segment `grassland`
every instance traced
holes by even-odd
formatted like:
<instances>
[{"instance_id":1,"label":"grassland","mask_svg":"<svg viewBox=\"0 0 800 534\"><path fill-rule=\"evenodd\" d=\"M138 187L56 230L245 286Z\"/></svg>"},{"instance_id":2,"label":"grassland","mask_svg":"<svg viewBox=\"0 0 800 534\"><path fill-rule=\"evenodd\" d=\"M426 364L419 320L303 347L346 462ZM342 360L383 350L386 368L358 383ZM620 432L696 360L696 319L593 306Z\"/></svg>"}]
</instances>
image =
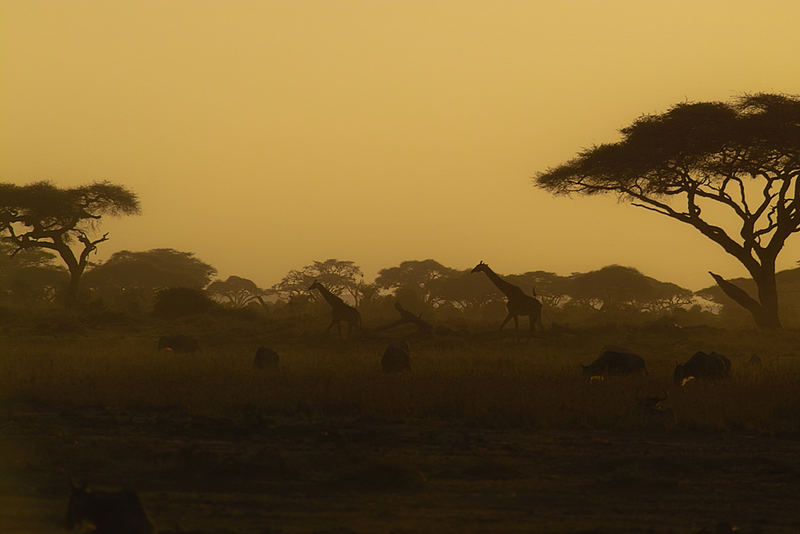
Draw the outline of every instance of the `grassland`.
<instances>
[{"instance_id":1,"label":"grassland","mask_svg":"<svg viewBox=\"0 0 800 534\"><path fill-rule=\"evenodd\" d=\"M201 316L168 324L142 320L113 324L56 317L7 324L0 345L1 444L0 497L7 532L58 532L69 475L86 474L93 484L136 487L161 530L198 532L398 532L711 532L728 520L743 532L797 532L800 520L792 499L800 484L800 332L767 333L706 328L604 326L579 329L554 327L523 343L479 325L459 335L421 337L408 330L381 335L370 331L345 343L321 334L324 323L279 323ZM578 364L590 362L605 345L625 346L646 358L649 373L644 376L585 381ZM732 359L732 376L727 381L676 386L670 381L673 366L698 350L716 350ZM408 338L412 353L411 373L383 375L378 361L386 342ZM155 350L159 334L178 331L198 337L202 350L192 355ZM279 369L254 370L251 360L258 345L269 345L281 354ZM668 397L656 408L646 406L646 397ZM761 367L747 364L752 353L761 357Z\"/></svg>"}]
</instances>

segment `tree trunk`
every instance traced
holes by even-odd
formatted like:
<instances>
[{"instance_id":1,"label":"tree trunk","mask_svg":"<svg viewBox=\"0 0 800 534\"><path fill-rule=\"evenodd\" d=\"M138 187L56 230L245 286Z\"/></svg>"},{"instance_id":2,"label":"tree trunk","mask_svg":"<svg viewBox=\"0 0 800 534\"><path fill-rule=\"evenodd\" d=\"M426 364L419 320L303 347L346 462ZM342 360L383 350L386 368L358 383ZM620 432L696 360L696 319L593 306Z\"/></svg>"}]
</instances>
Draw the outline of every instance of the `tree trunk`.
<instances>
[{"instance_id":1,"label":"tree trunk","mask_svg":"<svg viewBox=\"0 0 800 534\"><path fill-rule=\"evenodd\" d=\"M77 306L79 298L79 286L82 270L70 270L70 278L65 299L65 306L69 309L73 309Z\"/></svg>"},{"instance_id":2,"label":"tree trunk","mask_svg":"<svg viewBox=\"0 0 800 534\"><path fill-rule=\"evenodd\" d=\"M774 267L765 266L760 272L754 275L753 279L757 286L759 299L755 300L742 289L714 273L709 272L726 295L750 312L758 328L765 329L780 329L781 325L778 313L778 304L775 272Z\"/></svg>"},{"instance_id":3,"label":"tree trunk","mask_svg":"<svg viewBox=\"0 0 800 534\"><path fill-rule=\"evenodd\" d=\"M778 297L774 266L771 270L765 269L763 275L754 278L758 288L759 300L761 304L761 309L757 318L755 317L757 325L761 328L768 329L778 329L782 327L778 312Z\"/></svg>"}]
</instances>

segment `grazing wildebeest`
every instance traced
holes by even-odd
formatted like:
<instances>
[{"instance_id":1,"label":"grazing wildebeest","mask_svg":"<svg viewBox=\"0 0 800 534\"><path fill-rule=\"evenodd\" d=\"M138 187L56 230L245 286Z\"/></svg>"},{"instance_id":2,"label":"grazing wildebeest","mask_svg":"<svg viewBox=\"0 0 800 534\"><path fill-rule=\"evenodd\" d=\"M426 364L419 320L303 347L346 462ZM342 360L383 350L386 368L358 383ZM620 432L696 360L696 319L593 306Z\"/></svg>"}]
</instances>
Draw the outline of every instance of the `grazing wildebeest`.
<instances>
[{"instance_id":1,"label":"grazing wildebeest","mask_svg":"<svg viewBox=\"0 0 800 534\"><path fill-rule=\"evenodd\" d=\"M278 353L271 349L266 347L260 346L256 351L254 361L254 366L259 369L268 368L277 368L279 361L279 357Z\"/></svg>"},{"instance_id":2,"label":"grazing wildebeest","mask_svg":"<svg viewBox=\"0 0 800 534\"><path fill-rule=\"evenodd\" d=\"M138 495L132 490L112 491L97 491L87 490L85 485L77 486L71 482L71 492L68 504L66 522L67 528L72 529L85 522L91 523L94 527L94 534L154 534L156 530L144 509Z\"/></svg>"},{"instance_id":3,"label":"grazing wildebeest","mask_svg":"<svg viewBox=\"0 0 800 534\"><path fill-rule=\"evenodd\" d=\"M163 336L159 338L158 345L158 350L169 349L175 352L193 353L199 350L199 345L196 339L185 335L180 334L174 335Z\"/></svg>"},{"instance_id":4,"label":"grazing wildebeest","mask_svg":"<svg viewBox=\"0 0 800 534\"><path fill-rule=\"evenodd\" d=\"M608 375L617 375L646 374L645 362L641 357L631 352L624 349L612 349L608 348L603 350L598 358L593 362L587 366L582 365L584 376L588 377Z\"/></svg>"},{"instance_id":5,"label":"grazing wildebeest","mask_svg":"<svg viewBox=\"0 0 800 534\"><path fill-rule=\"evenodd\" d=\"M381 362L383 373L393 373L405 371L410 371L410 352L408 344L404 341L390 343L385 350Z\"/></svg>"},{"instance_id":6,"label":"grazing wildebeest","mask_svg":"<svg viewBox=\"0 0 800 534\"><path fill-rule=\"evenodd\" d=\"M715 352L708 354L699 350L685 363L677 365L674 371L673 378L675 384L682 385L692 377L696 379L713 380L718 380L726 378L729 374L731 365L730 360L726 357Z\"/></svg>"}]
</instances>

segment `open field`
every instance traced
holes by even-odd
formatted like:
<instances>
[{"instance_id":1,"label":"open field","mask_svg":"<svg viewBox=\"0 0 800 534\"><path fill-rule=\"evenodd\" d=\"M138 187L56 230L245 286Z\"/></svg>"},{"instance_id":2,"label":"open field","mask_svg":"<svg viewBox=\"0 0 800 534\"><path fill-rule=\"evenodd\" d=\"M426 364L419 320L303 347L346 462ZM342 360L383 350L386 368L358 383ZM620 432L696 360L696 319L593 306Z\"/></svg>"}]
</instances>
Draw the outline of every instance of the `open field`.
<instances>
[{"instance_id":1,"label":"open field","mask_svg":"<svg viewBox=\"0 0 800 534\"><path fill-rule=\"evenodd\" d=\"M203 351L193 354L158 352L155 343L164 326L148 324L96 327L7 328L0 344L0 448L0 527L3 532L61 532L70 476L87 476L93 486L136 488L161 531L206 533L397 532L713 532L727 522L745 532L798 532L800 515L795 503L800 484L800 332L767 333L700 328L644 327L552 328L524 344L490 330L435 338L408 337L412 352L412 372L388 376L380 372L380 352L392 337L369 333L345 343L313 333L291 332L245 321L221 323L203 317L168 328L197 336ZM588 382L581 375L579 363L589 363L605 344L626 346L646 358L648 375ZM732 378L720 383L691 382L682 388L671 385L672 368L697 350L715 350L731 357ZM279 370L256 370L251 366L255 346L270 345L282 355ZM654 410L643 399L666 394L668 399ZM745 363L755 352L764 362L759 368Z\"/></svg>"}]
</instances>

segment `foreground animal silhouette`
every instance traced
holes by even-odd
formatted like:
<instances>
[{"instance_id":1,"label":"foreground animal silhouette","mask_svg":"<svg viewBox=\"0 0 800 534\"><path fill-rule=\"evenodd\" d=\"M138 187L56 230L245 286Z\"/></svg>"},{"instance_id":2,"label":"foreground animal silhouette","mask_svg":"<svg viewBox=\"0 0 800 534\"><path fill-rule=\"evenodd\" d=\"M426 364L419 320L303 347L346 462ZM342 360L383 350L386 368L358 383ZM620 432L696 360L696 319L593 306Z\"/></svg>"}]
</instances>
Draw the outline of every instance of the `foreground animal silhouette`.
<instances>
[{"instance_id":1,"label":"foreground animal silhouette","mask_svg":"<svg viewBox=\"0 0 800 534\"><path fill-rule=\"evenodd\" d=\"M87 490L85 485L77 487L73 482L68 505L66 523L67 528L72 529L85 522L91 523L94 527L93 534L155 534L156 530L146 513L138 496L134 491L127 490L121 491L95 491Z\"/></svg>"},{"instance_id":2,"label":"foreground animal silhouette","mask_svg":"<svg viewBox=\"0 0 800 534\"><path fill-rule=\"evenodd\" d=\"M611 375L620 375L643 374L647 373L644 360L639 356L624 349L604 349L596 360L587 366L582 366L584 376L589 377Z\"/></svg>"},{"instance_id":3,"label":"foreground animal silhouette","mask_svg":"<svg viewBox=\"0 0 800 534\"><path fill-rule=\"evenodd\" d=\"M179 334L177 335L173 335L163 336L159 338L158 345L158 350L169 349L175 352L193 353L199 350L199 345L196 339L189 336Z\"/></svg>"},{"instance_id":4,"label":"foreground animal silhouette","mask_svg":"<svg viewBox=\"0 0 800 534\"><path fill-rule=\"evenodd\" d=\"M267 368L274 368L278 367L279 359L278 353L271 349L266 347L260 346L255 353L254 364L255 367L260 369Z\"/></svg>"},{"instance_id":5,"label":"foreground animal silhouette","mask_svg":"<svg viewBox=\"0 0 800 534\"><path fill-rule=\"evenodd\" d=\"M404 341L390 343L387 347L382 357L381 364L384 373L395 373L405 371L410 371L410 350L408 344Z\"/></svg>"},{"instance_id":6,"label":"foreground animal silhouette","mask_svg":"<svg viewBox=\"0 0 800 534\"><path fill-rule=\"evenodd\" d=\"M720 380L729 377L731 364L728 358L715 352L708 354L699 350L685 363L677 365L674 371L673 378L675 384L683 385L692 378L696 379L711 380Z\"/></svg>"}]
</instances>

